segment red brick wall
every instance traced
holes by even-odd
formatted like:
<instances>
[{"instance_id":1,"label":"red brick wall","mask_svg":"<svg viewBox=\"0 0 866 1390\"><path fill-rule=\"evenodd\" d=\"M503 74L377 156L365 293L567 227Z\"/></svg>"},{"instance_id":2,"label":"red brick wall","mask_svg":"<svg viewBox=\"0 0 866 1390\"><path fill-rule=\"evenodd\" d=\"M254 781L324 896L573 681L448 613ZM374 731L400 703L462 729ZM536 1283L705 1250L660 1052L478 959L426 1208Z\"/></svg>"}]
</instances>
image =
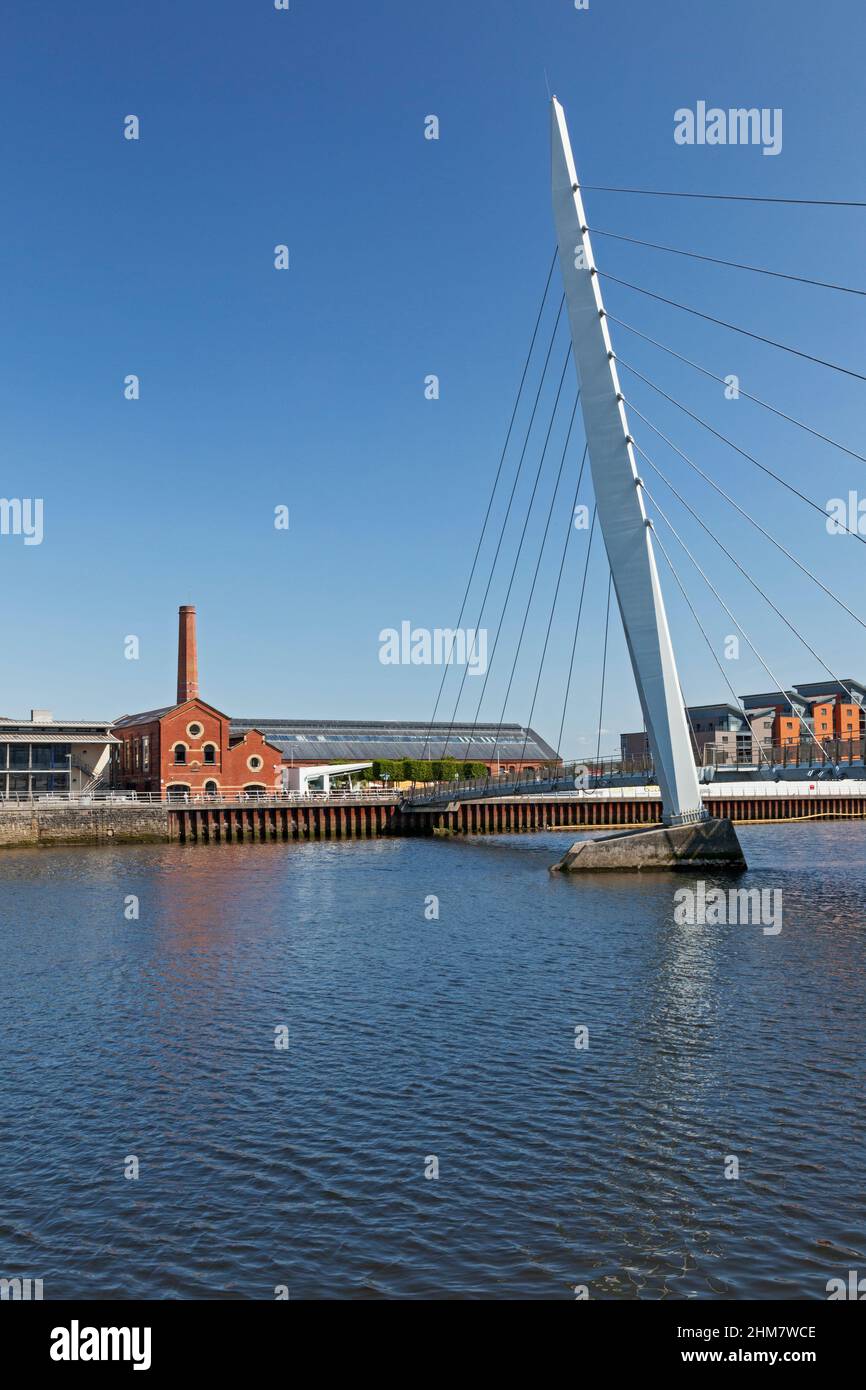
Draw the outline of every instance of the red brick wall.
<instances>
[{"instance_id":1,"label":"red brick wall","mask_svg":"<svg viewBox=\"0 0 866 1390\"><path fill-rule=\"evenodd\" d=\"M113 777L116 785L140 791L158 791L160 775L160 727L158 722L154 721L130 727L117 728L116 735L120 742L113 765ZM145 737L149 739L148 766L144 765L142 741Z\"/></svg>"},{"instance_id":2,"label":"red brick wall","mask_svg":"<svg viewBox=\"0 0 866 1390\"><path fill-rule=\"evenodd\" d=\"M256 729L245 734L243 741L230 748L225 757L226 785L241 789L246 785L263 785L270 789L280 787L282 783L281 770L282 763L280 750L269 744ZM250 761L259 763L258 767L250 767Z\"/></svg>"},{"instance_id":3,"label":"red brick wall","mask_svg":"<svg viewBox=\"0 0 866 1390\"><path fill-rule=\"evenodd\" d=\"M281 759L279 750L266 742L258 731L249 731L242 742L229 747L229 718L197 698L168 711L161 720L116 729L116 735L122 742L116 773L119 786L139 791L163 792L172 785L201 791L212 781L220 792L236 791L252 784L272 789L281 787ZM144 734L150 736L150 771L144 770L140 753L136 762L136 751ZM209 744L214 748L214 763L205 763L205 750ZM178 744L183 746L185 760L181 763L176 760ZM250 758L260 760L261 766L251 769L247 763Z\"/></svg>"},{"instance_id":4,"label":"red brick wall","mask_svg":"<svg viewBox=\"0 0 866 1390\"><path fill-rule=\"evenodd\" d=\"M203 790L206 782L214 781L221 789L224 783L223 766L228 737L229 720L199 699L186 702L167 713L161 720L161 744L160 777L163 789L173 784L182 785L196 791ZM204 762L206 745L213 745L215 749L215 762L211 765ZM186 761L182 764L177 763L175 751L179 744L183 747ZM200 733L189 733L190 726L200 726Z\"/></svg>"}]
</instances>

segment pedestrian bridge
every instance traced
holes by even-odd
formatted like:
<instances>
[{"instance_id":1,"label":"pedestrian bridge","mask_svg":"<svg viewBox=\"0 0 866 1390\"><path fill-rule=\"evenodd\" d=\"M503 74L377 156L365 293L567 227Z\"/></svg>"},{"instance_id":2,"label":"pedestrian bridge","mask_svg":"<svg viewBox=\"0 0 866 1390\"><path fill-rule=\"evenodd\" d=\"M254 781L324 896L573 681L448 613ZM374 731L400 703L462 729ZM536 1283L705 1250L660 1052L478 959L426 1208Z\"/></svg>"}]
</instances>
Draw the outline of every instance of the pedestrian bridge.
<instances>
[{"instance_id":1,"label":"pedestrian bridge","mask_svg":"<svg viewBox=\"0 0 866 1390\"><path fill-rule=\"evenodd\" d=\"M590 767L585 763L562 764L531 775L517 773L506 777L491 777L417 785L405 793L404 804L410 807L432 807L467 801L529 796L558 796L575 794L616 793L661 796L650 761L638 765L637 760L605 759ZM704 803L710 790L719 796L734 795L736 786L748 787L753 795L768 795L768 791L757 792L757 788L772 789L837 783L850 788L853 781L866 785L866 769L861 750L859 754L836 760L797 762L783 758L768 764L743 763L698 768L698 776Z\"/></svg>"}]
</instances>

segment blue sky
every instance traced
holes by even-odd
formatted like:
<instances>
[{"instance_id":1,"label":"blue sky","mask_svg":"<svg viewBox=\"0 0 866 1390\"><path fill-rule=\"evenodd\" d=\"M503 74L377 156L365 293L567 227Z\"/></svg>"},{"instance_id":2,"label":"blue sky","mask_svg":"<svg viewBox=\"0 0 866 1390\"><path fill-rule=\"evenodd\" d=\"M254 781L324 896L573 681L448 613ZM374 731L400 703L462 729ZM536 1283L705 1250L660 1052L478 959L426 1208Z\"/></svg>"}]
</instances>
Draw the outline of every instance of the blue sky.
<instances>
[{"instance_id":1,"label":"blue sky","mask_svg":"<svg viewBox=\"0 0 866 1390\"><path fill-rule=\"evenodd\" d=\"M4 187L0 425L3 496L44 498L45 538L38 547L0 536L3 636L0 714L20 715L36 704L68 717L113 716L173 699L177 604L198 605L202 694L237 716L427 718L433 710L440 669L379 663L379 630L407 621L426 628L454 626L553 245L546 79L565 105L584 183L804 197L864 197L864 11L850 4L736 0L723 6L596 0L582 13L568 0L421 3L293 0L288 14L264 0L152 0L144 7L97 0L77 6L15 2L5 6L0 35L0 115ZM591 226L769 267L860 286L866 212L585 194ZM597 237L596 260L614 274L859 370L866 363L864 300L692 262ZM864 453L864 384L809 365L607 283L609 311ZM634 403L859 612L865 556L855 539L828 536L820 518L624 372ZM618 353L821 503L866 486L861 465L721 389L613 325ZM866 678L863 632L633 420L636 437L838 674ZM657 482L650 486L781 680L819 679L824 671ZM674 111L697 104L783 108L783 152L674 144ZM583 440L577 429L505 718L526 720ZM595 745L606 572L600 549L593 565L563 752ZM498 720L559 458L557 422L480 717ZM586 535L574 533L534 723L549 740L558 732ZM726 697L721 678L661 562L684 690L692 703ZM637 721L637 704L620 630L611 635L604 746ZM493 639L539 454L533 435L484 621ZM733 628L681 554L675 558L717 651ZM727 668L738 693L768 687L768 677L746 648ZM493 547L485 547L466 623L474 623ZM481 681L468 679L460 716L473 716ZM273 270L275 244L290 246L290 270ZM124 116L140 117L140 141L123 139ZM141 399L124 400L126 374L140 375ZM459 681L450 673L441 712L450 716ZM424 140L426 115L440 117L440 140ZM440 400L424 399L427 374L440 376ZM277 505L290 507L289 531L272 526ZM126 635L140 638L140 660L124 659Z\"/></svg>"}]
</instances>

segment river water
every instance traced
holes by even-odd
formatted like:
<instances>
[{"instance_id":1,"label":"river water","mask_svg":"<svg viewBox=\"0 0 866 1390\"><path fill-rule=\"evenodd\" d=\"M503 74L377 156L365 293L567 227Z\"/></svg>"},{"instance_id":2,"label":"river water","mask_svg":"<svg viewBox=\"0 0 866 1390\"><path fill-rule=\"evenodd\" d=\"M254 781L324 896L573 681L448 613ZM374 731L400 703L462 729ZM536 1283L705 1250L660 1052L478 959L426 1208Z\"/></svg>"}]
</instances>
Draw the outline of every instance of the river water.
<instances>
[{"instance_id":1,"label":"river water","mask_svg":"<svg viewBox=\"0 0 866 1390\"><path fill-rule=\"evenodd\" d=\"M766 933L760 924L692 926L675 921L674 892L697 876L550 876L546 869L574 839L573 833L476 840L0 851L0 1013L4 1053L0 1076L0 1276L43 1278L45 1298L275 1298L408 1297L589 1298L825 1298L827 1280L865 1267L864 982L866 978L866 825L838 823L741 828L750 870L737 885L782 891L782 931Z\"/></svg>"}]
</instances>

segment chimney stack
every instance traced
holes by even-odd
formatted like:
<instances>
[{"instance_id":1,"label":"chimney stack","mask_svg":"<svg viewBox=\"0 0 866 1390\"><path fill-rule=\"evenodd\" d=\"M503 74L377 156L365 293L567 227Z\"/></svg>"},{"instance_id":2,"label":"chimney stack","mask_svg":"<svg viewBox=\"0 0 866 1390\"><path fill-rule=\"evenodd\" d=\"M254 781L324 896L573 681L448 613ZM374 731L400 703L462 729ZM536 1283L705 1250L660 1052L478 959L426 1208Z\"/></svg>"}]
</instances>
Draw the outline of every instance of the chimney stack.
<instances>
[{"instance_id":1,"label":"chimney stack","mask_svg":"<svg viewBox=\"0 0 866 1390\"><path fill-rule=\"evenodd\" d=\"M198 696L197 650L196 639L196 610L194 605L182 605L179 610L178 667L177 700L179 704Z\"/></svg>"}]
</instances>

